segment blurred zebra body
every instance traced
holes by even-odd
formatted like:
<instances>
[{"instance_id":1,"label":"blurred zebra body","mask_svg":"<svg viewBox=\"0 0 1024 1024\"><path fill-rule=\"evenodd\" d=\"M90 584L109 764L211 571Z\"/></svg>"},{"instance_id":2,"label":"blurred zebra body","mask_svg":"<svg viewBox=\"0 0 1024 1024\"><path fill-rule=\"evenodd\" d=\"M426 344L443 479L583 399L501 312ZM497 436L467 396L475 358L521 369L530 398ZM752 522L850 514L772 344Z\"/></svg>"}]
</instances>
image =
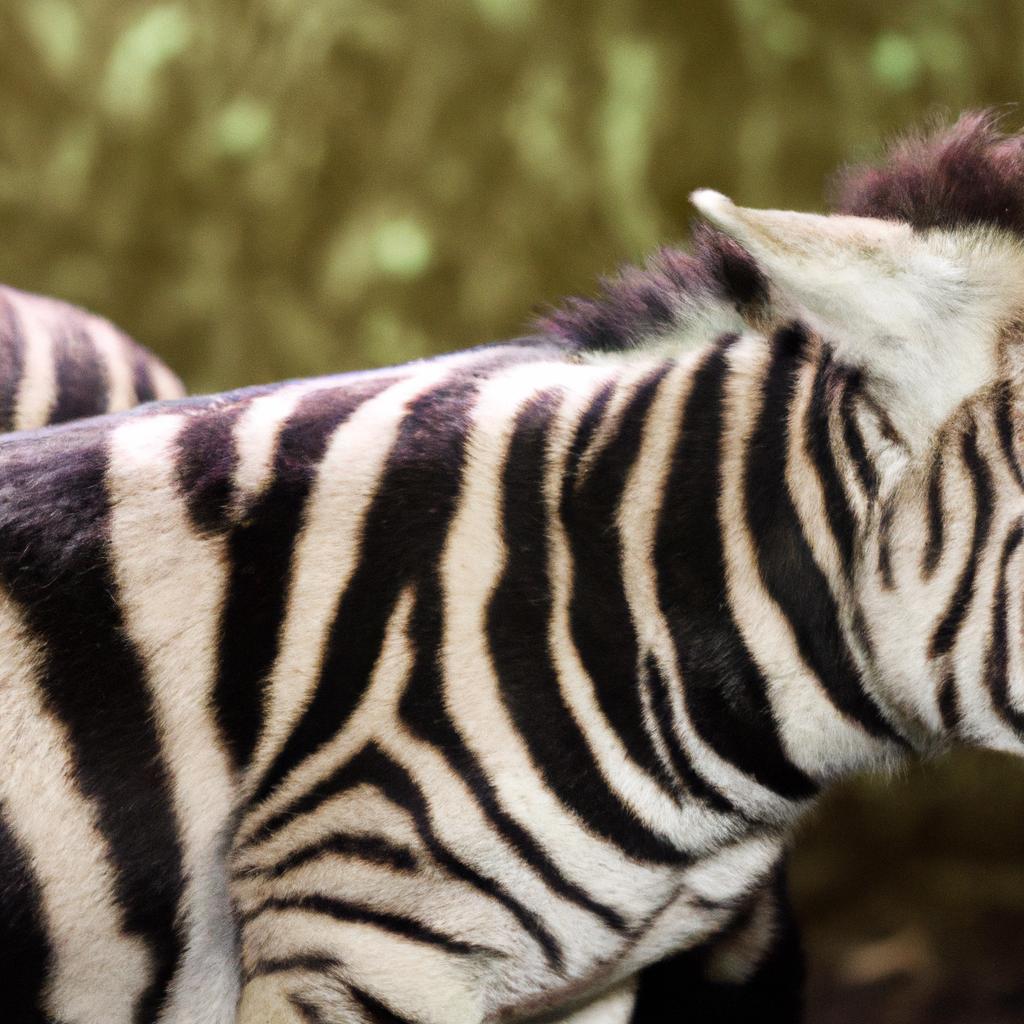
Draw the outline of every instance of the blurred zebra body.
<instances>
[{"instance_id":1,"label":"blurred zebra body","mask_svg":"<svg viewBox=\"0 0 1024 1024\"><path fill-rule=\"evenodd\" d=\"M765 975L779 952L778 860L791 826L829 780L955 739L1019 750L1024 729L1019 609L1024 483L1019 457L1024 251L1012 236L987 230L915 232L901 223L744 210L708 193L697 204L738 247L721 265L750 300L694 302L715 287L676 263L683 293L630 286L625 307L579 308L555 324L559 334L370 373L265 386L0 439L0 862L0 988L11 1020L37 1022L449 1024L647 1024L666 1019L666 999L689 1021L796 1019L791 988ZM632 316L662 324L661 345L575 345L573 331L628 324Z\"/></svg>"},{"instance_id":2,"label":"blurred zebra body","mask_svg":"<svg viewBox=\"0 0 1024 1024\"><path fill-rule=\"evenodd\" d=\"M185 393L182 383L162 362L105 319L61 301L0 285L0 431L23 430L126 409L147 401L182 397Z\"/></svg>"}]
</instances>

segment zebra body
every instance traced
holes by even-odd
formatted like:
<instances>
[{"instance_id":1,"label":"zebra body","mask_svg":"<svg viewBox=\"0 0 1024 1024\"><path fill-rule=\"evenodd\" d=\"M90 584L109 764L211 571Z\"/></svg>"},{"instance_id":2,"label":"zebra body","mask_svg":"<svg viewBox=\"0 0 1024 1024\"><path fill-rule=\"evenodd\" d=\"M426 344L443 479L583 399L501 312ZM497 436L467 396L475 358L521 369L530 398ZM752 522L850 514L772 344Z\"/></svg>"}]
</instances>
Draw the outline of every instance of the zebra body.
<instances>
[{"instance_id":1,"label":"zebra body","mask_svg":"<svg viewBox=\"0 0 1024 1024\"><path fill-rule=\"evenodd\" d=\"M803 456L777 426L845 380L814 339L799 332L725 339L692 357L592 364L547 345L501 347L395 370L251 391L13 437L0 446L0 553L5 701L0 750L15 770L0 786L14 869L32 881L6 920L33 919L44 958L27 995L56 1020L230 1021L237 975L231 899L237 918L244 994L239 1021L302 1019L303 1005L326 1020L372 1020L378 1003L402 1020L467 1022L548 1017L603 998L624 1007L634 974L669 954L703 944L752 909L772 875L786 829L830 774L891 758L898 739L867 692L833 693L803 660L791 627L758 578L759 535L750 523L722 523L717 496L731 504L751 472L748 438L771 430L770 473ZM829 404L805 416L835 449L839 422ZM796 389L767 390L780 374ZM824 644L845 643L836 624ZM67 842L51 842L56 820Z\"/></svg>"},{"instance_id":2,"label":"zebra body","mask_svg":"<svg viewBox=\"0 0 1024 1024\"><path fill-rule=\"evenodd\" d=\"M547 336L370 373L263 387L10 436L0 442L0 926L0 986L13 1020L68 1024L334 1022L619 1024L663 1019L665 998L696 1020L703 986L739 992L772 959L779 858L791 827L830 780L956 739L1019 750L1023 693L1018 606L1024 495L1018 442L1023 251L1013 235L986 227L925 232L882 220L752 212L705 194L695 201L767 281L771 305L733 310L743 327L681 353L670 343L597 356ZM746 1009L769 1021L779 1005L752 1003Z\"/></svg>"},{"instance_id":3,"label":"zebra body","mask_svg":"<svg viewBox=\"0 0 1024 1024\"><path fill-rule=\"evenodd\" d=\"M185 394L181 381L158 359L106 320L67 303L0 285L0 431L23 430L126 409L147 401L178 398Z\"/></svg>"}]
</instances>

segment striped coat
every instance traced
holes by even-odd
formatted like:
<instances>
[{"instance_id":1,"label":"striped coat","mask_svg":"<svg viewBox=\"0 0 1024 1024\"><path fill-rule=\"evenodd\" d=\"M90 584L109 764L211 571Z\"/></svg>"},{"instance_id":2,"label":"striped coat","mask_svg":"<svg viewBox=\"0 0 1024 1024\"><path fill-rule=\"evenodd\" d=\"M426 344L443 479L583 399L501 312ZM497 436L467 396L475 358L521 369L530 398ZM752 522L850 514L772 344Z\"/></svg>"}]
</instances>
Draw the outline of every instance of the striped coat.
<instances>
[{"instance_id":1,"label":"striped coat","mask_svg":"<svg viewBox=\"0 0 1024 1024\"><path fill-rule=\"evenodd\" d=\"M698 359L590 365L548 345L506 346L389 372L279 387L12 438L0 447L1 655L10 666L0 743L17 776L1 785L9 876L22 879L6 915L27 947L16 979L25 1000L59 1020L230 1020L236 976L227 891L239 916L245 991L240 1019L280 1019L276 994L334 1020L367 1019L375 1000L408 1020L468 1021L531 1014L597 996L625 1006L637 969L742 922L771 876L785 826L816 790L815 775L786 756L735 623L719 641L748 690L735 707L716 698L699 621L727 595L725 564L714 570L715 492L703 475L723 472L712 454L733 424L715 408L736 373L763 372L763 340L725 341ZM889 744L881 720L858 707L865 757ZM656 551L682 537L677 576L655 574ZM424 987L382 976L375 965L401 963ZM777 358L794 369L805 364L786 335ZM824 695L817 711L828 724L844 717ZM691 713L682 702L682 677L698 698ZM63 843L48 841L55 818L62 822Z\"/></svg>"},{"instance_id":2,"label":"striped coat","mask_svg":"<svg viewBox=\"0 0 1024 1024\"><path fill-rule=\"evenodd\" d=\"M182 384L163 363L106 320L59 300L26 293L0 284L0 431L22 430L125 409L146 401L181 397L185 392Z\"/></svg>"},{"instance_id":3,"label":"striped coat","mask_svg":"<svg viewBox=\"0 0 1024 1024\"><path fill-rule=\"evenodd\" d=\"M767 326L700 337L692 294L632 292L661 323L660 343L597 354L572 343L572 327L594 323L588 308L560 320L560 333L382 371L251 389L6 437L0 448L0 823L0 987L12 1020L40 1022L336 1022L617 1024L667 1019L664 999L689 1018L780 1020L766 968L779 906L770 898L787 834L831 779L957 740L1018 751L1023 700L1019 602L1024 505L1019 436L1024 249L1010 231L984 223L920 231L896 222L743 210L707 192L694 200L765 281L771 308L735 310ZM761 994L730 1018L743 991Z\"/></svg>"}]
</instances>

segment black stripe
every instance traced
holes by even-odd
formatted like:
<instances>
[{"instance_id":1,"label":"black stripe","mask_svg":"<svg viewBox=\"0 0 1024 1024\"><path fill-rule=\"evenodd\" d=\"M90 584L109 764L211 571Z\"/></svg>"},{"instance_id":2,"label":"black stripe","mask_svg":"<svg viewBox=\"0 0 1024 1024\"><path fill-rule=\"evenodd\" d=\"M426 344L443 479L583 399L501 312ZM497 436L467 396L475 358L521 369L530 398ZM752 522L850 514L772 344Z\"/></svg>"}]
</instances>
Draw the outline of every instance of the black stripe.
<instances>
[{"instance_id":1,"label":"black stripe","mask_svg":"<svg viewBox=\"0 0 1024 1024\"><path fill-rule=\"evenodd\" d=\"M169 779L154 724L155 710L145 682L145 669L125 627L108 549L109 499L106 487L107 445L100 430L35 436L33 443L9 447L0 476L0 578L21 610L28 628L44 644L38 680L48 710L67 729L74 763L73 779L95 807L98 825L108 847L113 886L126 931L145 940L153 957L153 977L134 1010L137 1024L155 1020L182 949L178 907L183 885L181 857Z\"/></svg>"},{"instance_id":2,"label":"black stripe","mask_svg":"<svg viewBox=\"0 0 1024 1024\"><path fill-rule=\"evenodd\" d=\"M299 1013L304 1021L308 1024L334 1024L334 1022L328 1021L314 1005L294 994L289 994L288 999L291 1004Z\"/></svg>"},{"instance_id":3,"label":"black stripe","mask_svg":"<svg viewBox=\"0 0 1024 1024\"><path fill-rule=\"evenodd\" d=\"M5 1021L43 1024L46 1019L42 1006L45 985L52 966L52 959L42 915L42 893L26 851L22 849L9 824L5 813L0 808L0 996ZM14 766L7 765L5 770L10 771Z\"/></svg>"},{"instance_id":4,"label":"black stripe","mask_svg":"<svg viewBox=\"0 0 1024 1024\"><path fill-rule=\"evenodd\" d=\"M388 800L403 808L411 817L419 837L436 863L453 876L465 882L503 905L543 949L550 964L556 969L561 967L564 958L559 944L537 915L509 894L501 883L483 875L462 861L447 848L435 832L427 799L406 770L372 743L306 793L296 798L266 822L240 849L244 849L273 834L299 816L311 813L329 799L360 784L376 785Z\"/></svg>"},{"instance_id":5,"label":"black stripe","mask_svg":"<svg viewBox=\"0 0 1024 1024\"><path fill-rule=\"evenodd\" d=\"M609 381L600 388L581 415L567 459L566 468L566 482L578 488L585 482L586 476L581 473L581 462L596 434L598 428L607 414L610 400L615 390L613 381Z\"/></svg>"},{"instance_id":6,"label":"black stripe","mask_svg":"<svg viewBox=\"0 0 1024 1024\"><path fill-rule=\"evenodd\" d=\"M616 430L593 461L585 479L578 485L571 468L564 476L559 512L569 546L571 593L569 615L573 642L585 671L592 682L599 707L631 757L663 790L672 791L675 787L656 750L645 723L641 689L636 683L640 656L635 626L625 592L622 540L618 526L618 516L629 474L637 457L650 407L671 364L662 365L640 384L622 412ZM588 419L584 416L578 445L573 445L576 451L584 450Z\"/></svg>"},{"instance_id":7,"label":"black stripe","mask_svg":"<svg viewBox=\"0 0 1024 1024\"><path fill-rule=\"evenodd\" d=\"M1001 448L1009 468L1020 488L1024 490L1024 476L1015 448L1013 414L1012 406L1013 396L1012 386L1007 382L1001 386L997 396L995 418Z\"/></svg>"},{"instance_id":8,"label":"black stripe","mask_svg":"<svg viewBox=\"0 0 1024 1024\"><path fill-rule=\"evenodd\" d=\"M49 423L59 423L99 414L107 411L109 387L106 364L97 351L90 335L69 318L52 336L56 397L48 418Z\"/></svg>"},{"instance_id":9,"label":"black stripe","mask_svg":"<svg viewBox=\"0 0 1024 1024\"><path fill-rule=\"evenodd\" d=\"M238 419L248 407L249 401L241 400L191 415L178 436L176 468L179 485L183 494L191 523L196 530L205 535L222 533L230 528L229 512L233 491L233 477L238 461L234 432Z\"/></svg>"},{"instance_id":10,"label":"black stripe","mask_svg":"<svg viewBox=\"0 0 1024 1024\"><path fill-rule=\"evenodd\" d=\"M985 681L996 709L1005 721L1020 735L1024 738L1024 713L1017 709L1010 700L1008 678L1009 651L1008 610L1009 604L1007 578L1008 565L1024 537L1024 524L1017 522L1005 538L1002 549L992 615L993 619L991 638L986 660Z\"/></svg>"},{"instance_id":11,"label":"black stripe","mask_svg":"<svg viewBox=\"0 0 1024 1024\"><path fill-rule=\"evenodd\" d=\"M961 718L960 704L955 672L952 665L947 665L941 680L938 697L938 707L943 726L947 733L955 733L959 726Z\"/></svg>"},{"instance_id":12,"label":"black stripe","mask_svg":"<svg viewBox=\"0 0 1024 1024\"><path fill-rule=\"evenodd\" d=\"M934 573L942 554L944 542L944 519L942 501L943 451L939 449L935 452L930 466L927 493L927 536L922 563L922 576L928 580Z\"/></svg>"},{"instance_id":13,"label":"black stripe","mask_svg":"<svg viewBox=\"0 0 1024 1024\"><path fill-rule=\"evenodd\" d=\"M801 657L816 676L835 707L872 736L903 744L863 686L842 632L838 608L827 581L812 554L790 494L786 477L791 411L800 371L806 356L806 335L801 327L780 330L774 339L772 357L763 386L764 404L746 452L744 500L748 525L755 544L759 571L766 590L785 615L796 640Z\"/></svg>"},{"instance_id":14,"label":"black stripe","mask_svg":"<svg viewBox=\"0 0 1024 1024\"><path fill-rule=\"evenodd\" d=\"M213 693L218 722L237 769L247 767L262 728L266 685L279 649L280 634L288 603L293 552L300 533L310 492L330 437L360 406L393 383L393 378L376 378L313 393L302 399L279 433L270 483L241 521L233 525L228 537L228 560L231 570L221 621L217 682ZM211 452L209 466L222 476L232 470L233 450L222 446ZM223 497L223 488L217 491L216 473L205 481L216 497Z\"/></svg>"},{"instance_id":15,"label":"black stripe","mask_svg":"<svg viewBox=\"0 0 1024 1024\"><path fill-rule=\"evenodd\" d=\"M410 1019L396 1014L387 1006L360 988L350 986L349 991L354 1000L366 1011L366 1020L372 1024L415 1024Z\"/></svg>"},{"instance_id":16,"label":"black stripe","mask_svg":"<svg viewBox=\"0 0 1024 1024\"><path fill-rule=\"evenodd\" d=\"M727 353L736 338L725 338L715 345L694 374L665 491L657 531L654 556L661 613L671 629L687 712L695 729L718 754L767 787L792 800L806 799L818 791L815 782L790 761L783 747L766 690L767 685L742 639L728 600L724 546L719 521L722 474L725 386L729 373ZM739 510L729 509L723 514L736 515Z\"/></svg>"},{"instance_id":17,"label":"black stripe","mask_svg":"<svg viewBox=\"0 0 1024 1024\"><path fill-rule=\"evenodd\" d=\"M867 449L858 423L854 401L860 386L859 376L855 375L848 379L840 400L840 412L843 425L843 440L853 462L856 473L866 497L871 501L877 496L878 486L877 473L867 454Z\"/></svg>"},{"instance_id":18,"label":"black stripe","mask_svg":"<svg viewBox=\"0 0 1024 1024\"><path fill-rule=\"evenodd\" d=\"M455 955L470 956L483 954L502 957L500 951L485 946L456 939L411 917L316 893L309 893L267 898L254 908L241 914L240 921L245 927L268 912L292 910L326 916L338 921L366 924L413 941L437 947Z\"/></svg>"},{"instance_id":19,"label":"black stripe","mask_svg":"<svg viewBox=\"0 0 1024 1024\"><path fill-rule=\"evenodd\" d=\"M131 362L133 385L137 401L143 403L156 399L157 390L152 376L151 369L152 358L147 351L123 335L123 350L126 356Z\"/></svg>"},{"instance_id":20,"label":"black stripe","mask_svg":"<svg viewBox=\"0 0 1024 1024\"><path fill-rule=\"evenodd\" d=\"M328 855L336 855L388 866L394 870L404 872L414 871L417 865L416 853L404 844L396 844L383 835L375 834L341 833L335 832L298 848L266 868L248 868L241 870L242 874L263 874L273 877L278 877L287 872Z\"/></svg>"},{"instance_id":21,"label":"black stripe","mask_svg":"<svg viewBox=\"0 0 1024 1024\"><path fill-rule=\"evenodd\" d=\"M287 957L262 960L244 975L247 981L266 976L297 971L302 971L320 974L340 972L344 969L344 964L332 954L324 952L308 952Z\"/></svg>"},{"instance_id":22,"label":"black stripe","mask_svg":"<svg viewBox=\"0 0 1024 1024\"><path fill-rule=\"evenodd\" d=\"M826 348L820 358L804 423L807 454L816 471L822 486L826 518L838 548L847 579L852 574L856 526L854 516L835 456L835 446L830 424L830 414L835 402L836 391L841 387L841 379L830 352Z\"/></svg>"},{"instance_id":23,"label":"black stripe","mask_svg":"<svg viewBox=\"0 0 1024 1024\"><path fill-rule=\"evenodd\" d=\"M0 432L8 432L15 428L15 408L24 370L24 357L25 339L15 301L9 296L4 288L0 287Z\"/></svg>"},{"instance_id":24,"label":"black stripe","mask_svg":"<svg viewBox=\"0 0 1024 1024\"><path fill-rule=\"evenodd\" d=\"M891 535L895 509L894 504L890 501L883 504L879 518L879 544L877 560L877 568L883 588L887 590L893 590L895 583L892 566Z\"/></svg>"},{"instance_id":25,"label":"black stripe","mask_svg":"<svg viewBox=\"0 0 1024 1024\"><path fill-rule=\"evenodd\" d=\"M485 614L487 637L504 704L530 753L534 766L552 793L592 831L636 859L669 864L686 863L690 856L648 829L607 785L591 753L585 735L566 704L549 650L549 630L553 611L549 568L548 517L544 488L551 423L560 402L555 394L542 392L527 402L517 417L502 473L500 506L506 562ZM632 672L620 685L637 687L637 665Z\"/></svg>"},{"instance_id":26,"label":"black stripe","mask_svg":"<svg viewBox=\"0 0 1024 1024\"><path fill-rule=\"evenodd\" d=\"M649 653L645 661L645 676L651 696L652 709L674 770L692 796L707 803L712 808L722 813L740 813L730 800L696 771L682 745L675 727L669 687L659 667L655 656Z\"/></svg>"},{"instance_id":27,"label":"black stripe","mask_svg":"<svg viewBox=\"0 0 1024 1024\"><path fill-rule=\"evenodd\" d=\"M970 610L974 599L977 568L992 525L994 497L990 470L978 448L976 424L963 433L961 444L961 456L967 468L972 483L975 511L972 524L972 537L968 559L962 570L945 612L937 624L930 641L929 657L934 659L946 654L952 649L962 624Z\"/></svg>"},{"instance_id":28,"label":"black stripe","mask_svg":"<svg viewBox=\"0 0 1024 1024\"><path fill-rule=\"evenodd\" d=\"M851 612L851 630L854 637L860 645L862 653L868 662L874 661L874 642L864 614L863 608L859 601L854 597Z\"/></svg>"}]
</instances>

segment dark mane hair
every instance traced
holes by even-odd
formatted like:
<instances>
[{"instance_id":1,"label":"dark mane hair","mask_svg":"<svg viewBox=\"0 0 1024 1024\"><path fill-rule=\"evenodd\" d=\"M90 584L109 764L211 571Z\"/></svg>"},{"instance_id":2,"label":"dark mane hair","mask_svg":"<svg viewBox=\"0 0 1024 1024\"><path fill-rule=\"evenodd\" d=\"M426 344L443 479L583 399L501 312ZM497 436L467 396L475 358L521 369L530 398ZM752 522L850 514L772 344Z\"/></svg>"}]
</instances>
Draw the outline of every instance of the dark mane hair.
<instances>
[{"instance_id":1,"label":"dark mane hair","mask_svg":"<svg viewBox=\"0 0 1024 1024\"><path fill-rule=\"evenodd\" d=\"M539 327L544 333L554 335L574 349L590 351L616 351L630 348L648 339L685 324L688 308L701 308L712 304L727 305L741 311L752 311L768 302L768 283L751 255L734 241L704 223L695 226L690 252L665 247L649 259L644 268L628 267L616 277L602 281L602 294L596 299L574 298L541 319Z\"/></svg>"},{"instance_id":2,"label":"dark mane hair","mask_svg":"<svg viewBox=\"0 0 1024 1024\"><path fill-rule=\"evenodd\" d=\"M889 147L882 162L847 167L834 178L831 191L832 206L837 212L908 222L916 228L950 228L974 224L993 225L1024 236L1024 135L1001 132L997 113L985 110L965 113L953 124L925 134L901 138Z\"/></svg>"},{"instance_id":3,"label":"dark mane hair","mask_svg":"<svg viewBox=\"0 0 1024 1024\"><path fill-rule=\"evenodd\" d=\"M835 212L907 222L919 230L990 224L1024 237L1024 134L1003 133L996 112L984 110L965 113L953 124L895 140L878 162L849 166L831 181L830 204ZM574 298L539 321L539 330L577 351L617 351L628 349L698 319L702 311L734 312L749 321L769 306L769 283L752 256L732 239L701 222L694 229L690 251L666 248L654 255L643 268L626 268L617 277L602 282L602 293L595 299Z\"/></svg>"}]
</instances>

